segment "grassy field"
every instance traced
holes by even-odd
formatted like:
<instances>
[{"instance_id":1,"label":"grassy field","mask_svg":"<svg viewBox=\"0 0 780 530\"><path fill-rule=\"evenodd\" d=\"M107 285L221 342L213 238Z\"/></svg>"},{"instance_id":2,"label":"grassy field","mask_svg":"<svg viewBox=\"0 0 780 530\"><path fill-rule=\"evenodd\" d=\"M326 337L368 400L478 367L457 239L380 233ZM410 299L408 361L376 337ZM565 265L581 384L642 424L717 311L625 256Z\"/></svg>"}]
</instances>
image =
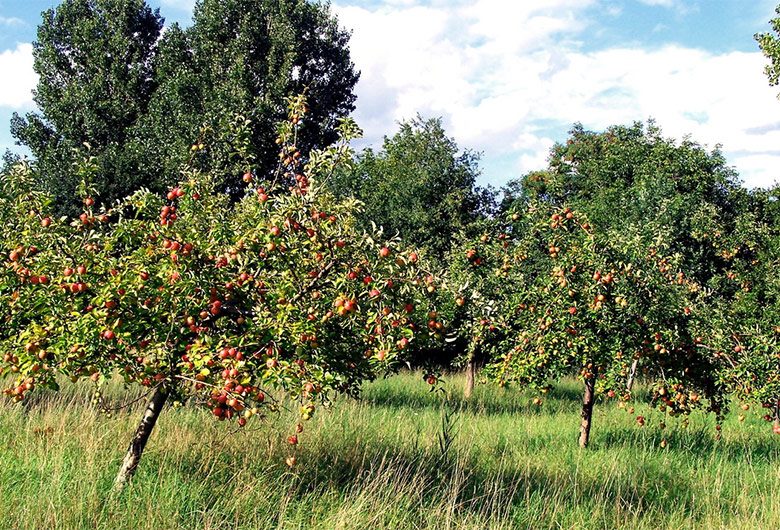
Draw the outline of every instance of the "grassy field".
<instances>
[{"instance_id":1,"label":"grassy field","mask_svg":"<svg viewBox=\"0 0 780 530\"><path fill-rule=\"evenodd\" d=\"M121 494L111 493L111 483L141 409L137 408L108 418L90 407L86 387L39 399L25 410L7 403L0 406L0 529L8 529L286 529L497 529L501 528L558 529L780 528L780 440L753 410L743 424L731 416L724 426L722 439L716 441L713 418L692 416L688 429L670 418L664 431L659 428L661 415L638 403L633 416L611 403L597 403L591 449L576 448L580 389L575 382L560 384L539 408L532 405L530 394L479 385L472 401L464 405L459 393L463 381L455 375L446 381L451 394L445 406L441 393L430 393L419 375L408 374L367 386L361 403L345 399L307 423L293 471L283 463L290 449L284 442L296 423L293 414L284 414L237 434L202 411L166 409L151 440L133 484ZM644 428L636 426L635 414L644 414L649 420Z\"/></svg>"}]
</instances>

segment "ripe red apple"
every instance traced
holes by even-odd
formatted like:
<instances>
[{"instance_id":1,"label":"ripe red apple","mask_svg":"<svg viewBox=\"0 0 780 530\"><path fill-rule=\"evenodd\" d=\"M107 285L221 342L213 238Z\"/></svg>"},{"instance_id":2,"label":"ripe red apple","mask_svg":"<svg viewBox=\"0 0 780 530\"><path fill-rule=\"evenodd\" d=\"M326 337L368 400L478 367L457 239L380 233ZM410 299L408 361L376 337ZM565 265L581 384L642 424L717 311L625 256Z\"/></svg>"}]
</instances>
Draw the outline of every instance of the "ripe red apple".
<instances>
[{"instance_id":1,"label":"ripe red apple","mask_svg":"<svg viewBox=\"0 0 780 530\"><path fill-rule=\"evenodd\" d=\"M382 247L380 251L380 255L382 258L386 258L389 257L391 252L389 248L387 247Z\"/></svg>"}]
</instances>

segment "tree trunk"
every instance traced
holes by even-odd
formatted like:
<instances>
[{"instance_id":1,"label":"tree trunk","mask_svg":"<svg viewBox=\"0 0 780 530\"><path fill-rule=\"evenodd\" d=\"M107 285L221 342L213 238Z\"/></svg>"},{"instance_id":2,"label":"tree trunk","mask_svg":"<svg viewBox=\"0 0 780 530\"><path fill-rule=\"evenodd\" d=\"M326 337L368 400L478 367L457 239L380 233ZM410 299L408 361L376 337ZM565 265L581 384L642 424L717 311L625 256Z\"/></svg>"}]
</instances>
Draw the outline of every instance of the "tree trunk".
<instances>
[{"instance_id":1,"label":"tree trunk","mask_svg":"<svg viewBox=\"0 0 780 530\"><path fill-rule=\"evenodd\" d=\"M780 401L777 402L779 403L775 406L774 410L773 423L773 431L776 433L780 434Z\"/></svg>"},{"instance_id":2,"label":"tree trunk","mask_svg":"<svg viewBox=\"0 0 780 530\"><path fill-rule=\"evenodd\" d=\"M635 378L636 373L638 366L638 359L634 359L632 363L629 376L627 382L627 390L630 392L632 389Z\"/></svg>"},{"instance_id":3,"label":"tree trunk","mask_svg":"<svg viewBox=\"0 0 780 530\"><path fill-rule=\"evenodd\" d=\"M120 470L116 477L114 485L116 490L121 490L127 484L134 474L139 463L145 447L158 418L168 397L169 392L165 385L160 385L155 390L147 406L143 416L129 445L127 452Z\"/></svg>"},{"instance_id":4,"label":"tree trunk","mask_svg":"<svg viewBox=\"0 0 780 530\"><path fill-rule=\"evenodd\" d=\"M581 415L582 417L579 441L580 448L585 448L588 446L590 433L595 395L594 389L595 385L595 374L590 378L585 380L585 388Z\"/></svg>"},{"instance_id":5,"label":"tree trunk","mask_svg":"<svg viewBox=\"0 0 780 530\"><path fill-rule=\"evenodd\" d=\"M472 396L475 384L476 368L476 361L473 357L470 358L466 368L466 385L464 391L464 398L468 399Z\"/></svg>"}]
</instances>

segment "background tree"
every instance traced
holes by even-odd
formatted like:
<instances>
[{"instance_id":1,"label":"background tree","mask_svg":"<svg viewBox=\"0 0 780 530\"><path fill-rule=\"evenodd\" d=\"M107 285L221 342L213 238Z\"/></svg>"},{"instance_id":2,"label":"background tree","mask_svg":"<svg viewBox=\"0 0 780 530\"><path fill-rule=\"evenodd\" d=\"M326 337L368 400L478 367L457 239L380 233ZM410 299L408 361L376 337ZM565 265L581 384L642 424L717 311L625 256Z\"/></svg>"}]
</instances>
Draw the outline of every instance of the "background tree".
<instances>
[{"instance_id":1,"label":"background tree","mask_svg":"<svg viewBox=\"0 0 780 530\"><path fill-rule=\"evenodd\" d=\"M276 123L285 116L285 97L307 89L311 102L307 126L296 141L303 152L330 144L336 137L337 120L354 110L353 88L358 78L347 49L349 34L340 28L327 5L300 0L281 2L266 0L202 0L195 5L193 24L184 31L175 24L161 36L163 19L142 0L67 0L44 13L35 48L35 68L41 77L35 99L41 112L13 118L12 131L18 142L30 148L36 161L35 169L64 211L76 212L72 199L78 183L69 178L74 149L89 141L99 169L96 178L97 200L108 204L143 186L160 191L178 181L190 147L198 142L198 129L203 126L210 132L211 149L199 152L201 166L209 162L221 186L241 196L241 171L230 158L235 146L227 145L229 116L238 113L251 120L249 146L255 155L255 171L268 176L277 167Z\"/></svg>"},{"instance_id":2,"label":"background tree","mask_svg":"<svg viewBox=\"0 0 780 530\"><path fill-rule=\"evenodd\" d=\"M488 348L487 376L501 384L516 382L547 392L550 382L575 371L584 382L580 446L588 446L596 392L627 398L626 384L633 359L646 359L645 371L651 378L653 399L664 411L686 412L705 403L717 413L723 408L722 387L717 383L716 365L695 335L698 311L706 295L700 285L679 270L680 258L667 255L668 248L660 237L653 248L646 246L637 231L625 226L619 232L595 226L582 214L566 206L533 201L523 210L515 210L504 219L497 235L482 234L461 257L461 274L450 279L457 287L457 296L465 300L462 305L474 316L466 320L472 327L469 334ZM479 291L487 284L494 295L486 300ZM495 335L485 342L486 330Z\"/></svg>"},{"instance_id":3,"label":"background tree","mask_svg":"<svg viewBox=\"0 0 780 530\"><path fill-rule=\"evenodd\" d=\"M707 338L706 347L710 348L718 361L722 382L742 403L745 410L753 403L766 408L765 420L774 422L774 430L780 435L780 283L777 272L780 262L780 189L776 186L769 190L755 190L745 194L745 205L735 230L729 235L722 256L730 265L714 284L718 297L707 309L710 316L701 335Z\"/></svg>"},{"instance_id":4,"label":"background tree","mask_svg":"<svg viewBox=\"0 0 780 530\"><path fill-rule=\"evenodd\" d=\"M336 121L354 110L354 88L359 76L351 61L348 47L349 33L340 28L328 5L301 0L282 2L267 0L200 0L195 6L192 26L184 30L175 25L164 34L155 63L159 87L153 98L151 110L140 124L138 137L150 151L144 159L151 173L169 179L175 176L194 140L193 131L203 124L215 133L208 155L211 168L224 173L216 176L227 189L240 190L240 169L230 163L231 146L221 139L219 131L224 129L224 117L236 112L251 120L250 146L256 157L256 173L263 175L271 174L277 166L276 123L285 116L284 101L288 94L306 91L310 106L307 113L307 125L296 139L297 147L303 152L332 143L336 138Z\"/></svg>"},{"instance_id":5,"label":"background tree","mask_svg":"<svg viewBox=\"0 0 780 530\"><path fill-rule=\"evenodd\" d=\"M601 133L584 130L581 126L576 126L565 143L556 145L552 151L548 168L544 171L528 174L521 184L528 196L554 204L565 203L586 215L594 225L608 231L629 225L640 232L648 247L660 234L669 245L669 253L682 255L681 269L704 285L727 266L721 255L721 239L734 229L744 191L735 173L718 150L708 151L688 138L678 143L663 137L660 129L651 122L646 128L638 122L629 127L614 126Z\"/></svg>"},{"instance_id":6,"label":"background tree","mask_svg":"<svg viewBox=\"0 0 780 530\"><path fill-rule=\"evenodd\" d=\"M127 148L132 126L147 112L156 84L152 63L163 22L159 12L148 7L144 0L66 0L53 9L44 12L33 49L35 70L39 77L34 99L40 110L22 117L15 114L10 128L17 142L28 147L36 161L36 170L45 186L63 208L74 208L73 200L78 183L69 178L74 149L81 148L83 143L89 142L100 169L95 182L106 201L123 196L142 185L149 185L148 177L136 172L140 152Z\"/></svg>"},{"instance_id":7,"label":"background tree","mask_svg":"<svg viewBox=\"0 0 780 530\"><path fill-rule=\"evenodd\" d=\"M431 258L443 263L447 253L455 243L457 234L493 211L493 193L475 184L479 174L477 154L467 150L461 153L453 139L446 136L440 119L418 119L401 123L399 132L391 137L386 137L381 150L366 149L360 155L353 169L340 172L331 179L330 186L339 196L353 196L366 204L361 219L381 227L388 236L397 234L406 241L413 242L429 253Z\"/></svg>"},{"instance_id":8,"label":"background tree","mask_svg":"<svg viewBox=\"0 0 780 530\"><path fill-rule=\"evenodd\" d=\"M775 13L779 16L770 20L771 32L758 33L754 37L758 43L761 50L770 63L765 66L765 73L769 81L770 86L777 86L780 82L780 4L775 8Z\"/></svg>"}]
</instances>

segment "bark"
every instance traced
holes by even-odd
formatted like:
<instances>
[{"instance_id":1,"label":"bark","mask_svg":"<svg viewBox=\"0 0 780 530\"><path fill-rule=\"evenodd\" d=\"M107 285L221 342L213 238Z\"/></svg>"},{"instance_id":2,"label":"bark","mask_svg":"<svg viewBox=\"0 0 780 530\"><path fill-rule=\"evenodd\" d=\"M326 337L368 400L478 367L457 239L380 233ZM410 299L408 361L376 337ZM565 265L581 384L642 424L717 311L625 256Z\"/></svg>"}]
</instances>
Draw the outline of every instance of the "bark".
<instances>
[{"instance_id":1,"label":"bark","mask_svg":"<svg viewBox=\"0 0 780 530\"><path fill-rule=\"evenodd\" d=\"M774 409L773 424L773 430L776 434L780 428L780 402L778 402L778 406L777 404Z\"/></svg>"},{"instance_id":2,"label":"bark","mask_svg":"<svg viewBox=\"0 0 780 530\"><path fill-rule=\"evenodd\" d=\"M466 369L466 385L464 391L464 398L468 399L472 396L475 384L476 370L476 360L473 358L471 358L468 363Z\"/></svg>"},{"instance_id":3,"label":"bark","mask_svg":"<svg viewBox=\"0 0 780 530\"><path fill-rule=\"evenodd\" d=\"M594 386L595 388L595 374L590 378L585 380L585 387L581 417L582 417L579 441L580 448L585 448L588 446L591 426L592 422L592 415L595 397Z\"/></svg>"},{"instance_id":4,"label":"bark","mask_svg":"<svg viewBox=\"0 0 780 530\"><path fill-rule=\"evenodd\" d=\"M632 363L629 376L627 382L627 390L630 392L633 386L638 366L638 359L634 359Z\"/></svg>"},{"instance_id":5,"label":"bark","mask_svg":"<svg viewBox=\"0 0 780 530\"><path fill-rule=\"evenodd\" d=\"M168 397L169 393L168 389L163 385L157 387L149 401L142 418L131 441L119 472L116 477L114 485L117 490L123 489L133 476L140 461L145 447Z\"/></svg>"}]
</instances>

